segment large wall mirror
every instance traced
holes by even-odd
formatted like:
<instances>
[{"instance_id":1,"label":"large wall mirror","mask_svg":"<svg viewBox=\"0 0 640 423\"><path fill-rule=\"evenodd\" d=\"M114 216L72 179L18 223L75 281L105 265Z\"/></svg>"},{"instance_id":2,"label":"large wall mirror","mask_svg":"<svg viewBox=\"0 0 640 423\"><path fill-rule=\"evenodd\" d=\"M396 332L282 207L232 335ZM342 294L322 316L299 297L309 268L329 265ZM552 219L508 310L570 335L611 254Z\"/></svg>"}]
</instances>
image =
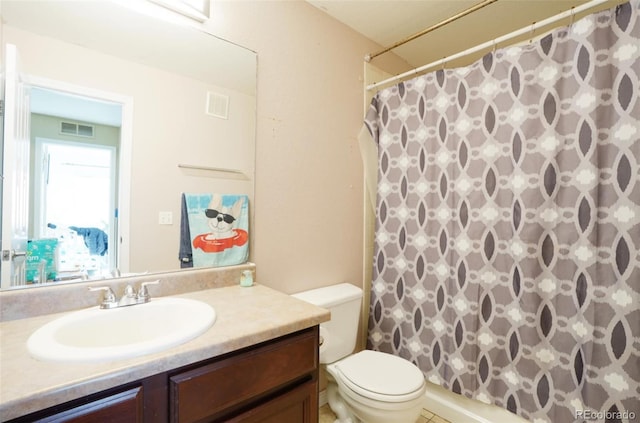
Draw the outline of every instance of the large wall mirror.
<instances>
[{"instance_id":1,"label":"large wall mirror","mask_svg":"<svg viewBox=\"0 0 640 423\"><path fill-rule=\"evenodd\" d=\"M3 136L2 239L2 288L56 283L179 270L183 265L180 260L182 193L243 198L248 227L253 223L257 58L255 52L209 34L202 27L148 1L51 1L3 0L1 6L2 20L3 76L18 82L3 84L7 107L16 107L6 112L2 130L13 135ZM207 209L208 217L228 221L231 207L219 205L220 212ZM40 248L37 269L22 253ZM55 275L49 274L51 260L55 260ZM54 242L55 257L46 255ZM26 283L15 277L24 270Z\"/></svg>"}]
</instances>

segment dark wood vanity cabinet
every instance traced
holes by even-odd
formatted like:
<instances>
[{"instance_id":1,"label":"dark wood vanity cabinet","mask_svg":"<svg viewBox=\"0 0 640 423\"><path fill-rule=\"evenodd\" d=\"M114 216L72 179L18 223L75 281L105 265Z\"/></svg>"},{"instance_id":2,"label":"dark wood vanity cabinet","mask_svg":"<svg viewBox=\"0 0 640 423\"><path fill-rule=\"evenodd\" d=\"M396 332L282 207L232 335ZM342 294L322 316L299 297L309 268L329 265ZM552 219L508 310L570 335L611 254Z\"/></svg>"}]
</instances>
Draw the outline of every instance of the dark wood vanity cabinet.
<instances>
[{"instance_id":1,"label":"dark wood vanity cabinet","mask_svg":"<svg viewBox=\"0 0 640 423\"><path fill-rule=\"evenodd\" d=\"M199 365L189 370L185 370L172 374L169 379L169 405L171 422L184 423L207 421L226 421L225 416L230 416L248 406L257 398L262 397L268 402L280 403L280 397L288 395L291 387L310 382L317 383L318 355L317 334L313 331L308 333L282 339L256 347L239 355L233 354L204 365ZM297 421L311 421L307 419Z\"/></svg>"},{"instance_id":2,"label":"dark wood vanity cabinet","mask_svg":"<svg viewBox=\"0 0 640 423\"><path fill-rule=\"evenodd\" d=\"M82 423L86 422L153 423L228 422L265 423L318 423L318 326L247 348L147 378L138 382L99 393L16 419L11 422L65 422Z\"/></svg>"}]
</instances>

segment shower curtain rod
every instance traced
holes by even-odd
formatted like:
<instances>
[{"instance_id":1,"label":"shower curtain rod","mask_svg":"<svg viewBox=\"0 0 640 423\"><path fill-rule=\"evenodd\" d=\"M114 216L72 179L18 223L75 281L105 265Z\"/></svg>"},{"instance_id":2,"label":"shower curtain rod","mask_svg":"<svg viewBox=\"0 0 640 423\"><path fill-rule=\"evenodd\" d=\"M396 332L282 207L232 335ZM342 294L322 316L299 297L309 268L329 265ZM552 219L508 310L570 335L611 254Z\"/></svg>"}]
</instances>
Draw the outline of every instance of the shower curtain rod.
<instances>
[{"instance_id":1,"label":"shower curtain rod","mask_svg":"<svg viewBox=\"0 0 640 423\"><path fill-rule=\"evenodd\" d=\"M400 46L429 33L439 28L455 21L463 17L497 1L498 0L485 0L477 4L462 11L457 14L446 19L432 26L410 36L382 50L375 53L366 55L364 61L369 62L374 58L390 51Z\"/></svg>"},{"instance_id":2,"label":"shower curtain rod","mask_svg":"<svg viewBox=\"0 0 640 423\"><path fill-rule=\"evenodd\" d=\"M546 19L507 34L463 51L443 58L379 82L372 84L366 86L366 90L370 91L382 85L397 81L406 77L418 74L428 69L438 66L443 66L448 62L474 53L493 46L494 47L498 44L528 33L532 33L537 29L550 25L558 21L598 6L610 0L592 0L588 2L565 11Z\"/></svg>"}]
</instances>

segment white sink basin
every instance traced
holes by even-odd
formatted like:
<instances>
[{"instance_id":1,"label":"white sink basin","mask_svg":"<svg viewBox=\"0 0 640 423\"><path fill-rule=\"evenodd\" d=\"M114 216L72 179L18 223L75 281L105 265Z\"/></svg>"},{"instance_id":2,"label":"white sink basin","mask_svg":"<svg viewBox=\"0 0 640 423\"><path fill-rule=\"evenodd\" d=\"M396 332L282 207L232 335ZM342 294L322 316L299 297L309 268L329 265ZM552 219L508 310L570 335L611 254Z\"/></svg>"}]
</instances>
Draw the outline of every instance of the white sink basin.
<instances>
[{"instance_id":1,"label":"white sink basin","mask_svg":"<svg viewBox=\"0 0 640 423\"><path fill-rule=\"evenodd\" d=\"M106 361L129 358L161 351L196 338L212 326L216 318L215 310L206 303L195 300L178 298L152 299L149 303L111 309L101 309L97 307L71 313L46 324L34 332L28 340L27 345L30 354L35 358L48 361L80 363Z\"/></svg>"}]
</instances>

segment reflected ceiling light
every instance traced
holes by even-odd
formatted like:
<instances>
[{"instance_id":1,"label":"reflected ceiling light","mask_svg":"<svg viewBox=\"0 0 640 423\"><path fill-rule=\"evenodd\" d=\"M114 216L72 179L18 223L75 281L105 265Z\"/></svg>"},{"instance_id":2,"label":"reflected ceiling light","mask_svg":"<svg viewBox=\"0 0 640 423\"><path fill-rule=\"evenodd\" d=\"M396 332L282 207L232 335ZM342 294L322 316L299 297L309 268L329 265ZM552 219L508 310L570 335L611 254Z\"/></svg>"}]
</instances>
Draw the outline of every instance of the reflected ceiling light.
<instances>
[{"instance_id":1,"label":"reflected ceiling light","mask_svg":"<svg viewBox=\"0 0 640 423\"><path fill-rule=\"evenodd\" d=\"M199 22L203 22L209 19L210 12L209 0L148 0L169 9L182 15L195 20Z\"/></svg>"},{"instance_id":2,"label":"reflected ceiling light","mask_svg":"<svg viewBox=\"0 0 640 423\"><path fill-rule=\"evenodd\" d=\"M209 0L110 0L113 2L136 12L158 19L175 24L195 27L209 20ZM186 2L194 1L199 4L202 3L202 12Z\"/></svg>"}]
</instances>

